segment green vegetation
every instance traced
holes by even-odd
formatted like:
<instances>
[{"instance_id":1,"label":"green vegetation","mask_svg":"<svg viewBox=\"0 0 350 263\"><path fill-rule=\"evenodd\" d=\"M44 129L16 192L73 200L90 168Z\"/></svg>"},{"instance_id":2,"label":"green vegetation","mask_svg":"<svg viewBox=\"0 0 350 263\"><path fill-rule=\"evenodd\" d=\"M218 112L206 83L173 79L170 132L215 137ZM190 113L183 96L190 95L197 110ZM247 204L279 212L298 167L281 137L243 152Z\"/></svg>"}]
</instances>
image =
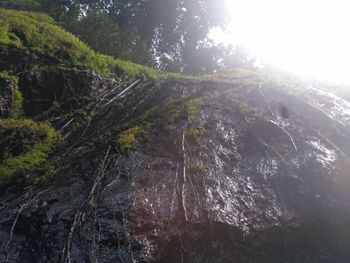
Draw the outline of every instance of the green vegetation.
<instances>
[{"instance_id":1,"label":"green vegetation","mask_svg":"<svg viewBox=\"0 0 350 263\"><path fill-rule=\"evenodd\" d=\"M190 120L195 118L197 115L199 111L201 106L209 99L209 93L207 93L203 95L203 96L189 100L185 105L186 111Z\"/></svg>"},{"instance_id":2,"label":"green vegetation","mask_svg":"<svg viewBox=\"0 0 350 263\"><path fill-rule=\"evenodd\" d=\"M21 47L21 43L22 44L20 40L17 36L17 35L11 32L9 24L5 23L4 21L0 21L0 25L1 29L0 34L0 43L2 44L6 44L13 45L17 47ZM0 10L0 14L2 15L1 12Z\"/></svg>"},{"instance_id":3,"label":"green vegetation","mask_svg":"<svg viewBox=\"0 0 350 263\"><path fill-rule=\"evenodd\" d=\"M155 103L155 106L144 113L140 119L140 121L145 121L150 124L160 128L164 128L170 132L174 132L178 125L177 125L181 119L187 121L193 121L196 117L202 106L210 99L216 96L217 92L209 92L201 93L197 92L195 86L193 88L192 93L182 94L181 87L177 86L173 86L174 92L172 96L168 96L167 99L159 103Z\"/></svg>"},{"instance_id":4,"label":"green vegetation","mask_svg":"<svg viewBox=\"0 0 350 263\"><path fill-rule=\"evenodd\" d=\"M24 10L36 10L40 8L41 6L40 0L0 0L0 7L14 8Z\"/></svg>"},{"instance_id":5,"label":"green vegetation","mask_svg":"<svg viewBox=\"0 0 350 263\"><path fill-rule=\"evenodd\" d=\"M66 29L76 35L96 51L123 59L169 71L184 72L196 74L210 73L220 69L227 65L238 64L242 59L242 54L236 55L238 48L216 45L207 38L210 29L219 26L224 26L228 14L225 2L218 5L216 0L196 1L170 0L156 0L148 1L140 0L134 1L86 0L82 1L70 0L59 1L47 0L5 0L0 6L7 8L41 11L47 13L51 16ZM234 64L232 58L234 54Z\"/></svg>"},{"instance_id":6,"label":"green vegetation","mask_svg":"<svg viewBox=\"0 0 350 263\"><path fill-rule=\"evenodd\" d=\"M26 151L17 155L16 155L11 152L11 156L5 156L5 159L1 161L0 166L0 182L4 181L17 171L34 167L40 165L44 163L55 142L59 139L58 133L49 125L45 123L35 123L34 121L27 119L0 119L0 130L5 130L10 131L16 129L19 133L21 129L23 132L30 133L34 136L41 139L39 142L32 145L27 145L33 143L28 141L23 143L22 148ZM24 140L30 140L27 135ZM9 142L12 143L19 143L17 142ZM16 139L15 137L12 139Z\"/></svg>"},{"instance_id":7,"label":"green vegetation","mask_svg":"<svg viewBox=\"0 0 350 263\"><path fill-rule=\"evenodd\" d=\"M187 134L196 138L209 135L209 130L208 130L203 127L192 127L187 130Z\"/></svg>"},{"instance_id":8,"label":"green vegetation","mask_svg":"<svg viewBox=\"0 0 350 263\"><path fill-rule=\"evenodd\" d=\"M2 30L3 28L0 38L0 44L16 46L18 48L25 48L29 49L33 52L43 53L47 53L53 56L61 56L61 63L66 64L65 66L80 66L85 65L89 67L98 69L102 71L106 69L106 65L99 64L95 53L80 41L73 35L65 31L56 25L53 19L46 15L39 13L19 11L0 9L0 23Z\"/></svg>"},{"instance_id":9,"label":"green vegetation","mask_svg":"<svg viewBox=\"0 0 350 263\"><path fill-rule=\"evenodd\" d=\"M132 127L123 125L122 132L108 141L112 140L118 151L125 152L133 150L136 141L143 137L150 127L164 128L171 133L183 128L184 121L188 122L186 134L197 143L200 149L205 149L206 145L202 142L210 131L203 128L194 127L194 121L204 104L220 92L207 92L203 93L202 84L213 86L212 84L225 83L236 84L240 86L266 84L281 82L285 83L283 78L277 80L250 70L237 68L224 73L197 77L173 73L163 72L141 65L95 52L75 36L61 28L52 18L43 13L9 10L0 8L0 55L14 54L22 59L19 63L10 59L8 65L0 62L0 77L14 80L17 84L17 74L26 70L33 71L47 70L52 71L78 71L88 69L94 70L101 75L124 78L141 78L147 81L164 81L165 85L159 85L159 90L152 90L147 94L152 101L151 109L140 110L141 117L137 120L141 125ZM12 117L17 119L0 120L0 136L2 130L8 132L7 139L7 149L16 146L17 152L6 150L0 161L0 183L10 178L17 171L29 169L38 171L42 174L42 178L48 178L56 168L61 167L63 160L70 164L82 157L74 155L71 160L65 156L54 165L52 161L46 162L47 157L57 141L60 137L51 126L45 123L37 123L31 120L19 119L23 114L22 106L23 98L19 89L15 89L13 104L14 109ZM52 116L67 120L74 119L62 133L73 133L89 122L92 117L87 107L92 99L78 96L60 101L55 101L50 109L39 118L52 120ZM238 100L237 106L242 113L251 114L253 109ZM100 145L102 136L91 143L95 145ZM37 1L18 1L13 1L24 4ZM125 103L118 107L126 109L129 104ZM103 42L99 38L94 49ZM155 98L158 91L163 98ZM166 89L160 92L161 87ZM192 169L200 169L196 166Z\"/></svg>"},{"instance_id":10,"label":"green vegetation","mask_svg":"<svg viewBox=\"0 0 350 263\"><path fill-rule=\"evenodd\" d=\"M0 78L2 78L6 79L10 78L10 77L8 73L9 72L3 71L4 72L0 71ZM2 33L1 31L0 34Z\"/></svg>"},{"instance_id":11,"label":"green vegetation","mask_svg":"<svg viewBox=\"0 0 350 263\"><path fill-rule=\"evenodd\" d=\"M131 128L130 128L127 130L122 132L117 136L116 143L117 147L123 152L132 150L134 145L135 140L142 134L144 133L145 128L141 126L135 126Z\"/></svg>"},{"instance_id":12,"label":"green vegetation","mask_svg":"<svg viewBox=\"0 0 350 263\"><path fill-rule=\"evenodd\" d=\"M80 39L89 45L94 50L104 54L136 62L144 65L151 66L155 65L154 57L152 54L151 50L144 39L139 36L137 30L133 27L121 26L112 19L109 13L105 10L84 16L79 19L67 22L64 25L69 31L80 37Z\"/></svg>"},{"instance_id":13,"label":"green vegetation","mask_svg":"<svg viewBox=\"0 0 350 263\"><path fill-rule=\"evenodd\" d=\"M9 75L9 73L5 71L4 72L0 72L0 78L9 80L13 82L14 86L14 94L12 104L13 104L13 108L12 117L16 117L15 118L22 116L23 112L23 107L22 109L23 101L23 97L19 89L18 88L18 77L16 76Z\"/></svg>"},{"instance_id":14,"label":"green vegetation","mask_svg":"<svg viewBox=\"0 0 350 263\"><path fill-rule=\"evenodd\" d=\"M14 111L13 113L14 117L19 117L23 115L23 98L22 94L18 88L15 89L14 98Z\"/></svg>"},{"instance_id":15,"label":"green vegetation","mask_svg":"<svg viewBox=\"0 0 350 263\"><path fill-rule=\"evenodd\" d=\"M87 69L91 69L103 75L109 76L114 74L125 75L131 77L138 77L142 76L147 80L155 80L160 81L171 78L178 79L183 79L193 81L205 81L209 80L229 82L239 82L245 79L252 83L258 83L261 77L249 70L238 69L222 74L208 75L200 77L195 77L172 73L161 72L145 66L109 56L100 54L94 51L72 34L59 27L52 18L43 13L0 9L0 45L2 45L2 49L13 47L25 51L23 54L36 53L38 61L31 61L37 68L58 67L56 68ZM51 58L52 62L48 65L43 64L41 58Z\"/></svg>"},{"instance_id":16,"label":"green vegetation","mask_svg":"<svg viewBox=\"0 0 350 263\"><path fill-rule=\"evenodd\" d=\"M40 56L48 56L58 60L58 64L52 66L66 68L89 69L94 70L103 75L110 75L114 73L120 73L132 76L139 76L143 75L146 79L159 79L162 74L157 71L147 67L96 53L72 34L57 26L52 18L42 13L9 10L5 9L0 9L0 45L4 46L1 48L14 47L24 50L28 50L32 53L36 53ZM45 67L48 65L42 65L42 61L32 61L40 67Z\"/></svg>"},{"instance_id":17,"label":"green vegetation","mask_svg":"<svg viewBox=\"0 0 350 263\"><path fill-rule=\"evenodd\" d=\"M18 81L18 77L11 75L6 71L0 71L0 78L8 79L14 81L17 85Z\"/></svg>"}]
</instances>

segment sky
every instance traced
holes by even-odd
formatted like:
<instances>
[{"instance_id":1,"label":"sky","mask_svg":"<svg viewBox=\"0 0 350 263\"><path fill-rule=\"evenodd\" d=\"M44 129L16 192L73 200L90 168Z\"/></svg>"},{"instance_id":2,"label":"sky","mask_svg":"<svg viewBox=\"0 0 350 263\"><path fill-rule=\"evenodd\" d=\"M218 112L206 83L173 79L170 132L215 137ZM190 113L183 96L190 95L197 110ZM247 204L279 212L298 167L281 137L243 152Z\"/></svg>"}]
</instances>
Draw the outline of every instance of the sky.
<instances>
[{"instance_id":1,"label":"sky","mask_svg":"<svg viewBox=\"0 0 350 263\"><path fill-rule=\"evenodd\" d=\"M350 84L350 0L227 0L230 12L230 22L225 32L218 30L212 31L212 37L218 42L242 44L263 61L271 64L278 68L306 77L333 82Z\"/></svg>"}]
</instances>

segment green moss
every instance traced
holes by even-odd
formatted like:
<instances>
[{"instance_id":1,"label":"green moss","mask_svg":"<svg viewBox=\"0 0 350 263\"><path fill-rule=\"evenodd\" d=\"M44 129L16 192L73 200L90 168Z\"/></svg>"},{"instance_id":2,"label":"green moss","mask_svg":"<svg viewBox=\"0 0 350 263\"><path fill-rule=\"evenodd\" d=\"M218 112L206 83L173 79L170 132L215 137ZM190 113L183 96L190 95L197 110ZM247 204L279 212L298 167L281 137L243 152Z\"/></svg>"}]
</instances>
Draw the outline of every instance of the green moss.
<instances>
[{"instance_id":1,"label":"green moss","mask_svg":"<svg viewBox=\"0 0 350 263\"><path fill-rule=\"evenodd\" d=\"M15 89L14 100L14 115L15 117L19 117L23 115L23 98L22 94L19 90L18 88Z\"/></svg>"},{"instance_id":2,"label":"green moss","mask_svg":"<svg viewBox=\"0 0 350 263\"><path fill-rule=\"evenodd\" d=\"M3 78L8 79L9 77L9 76L8 72L4 71L0 71L0 78ZM0 33L1 35L1 31Z\"/></svg>"},{"instance_id":3,"label":"green moss","mask_svg":"<svg viewBox=\"0 0 350 263\"><path fill-rule=\"evenodd\" d=\"M187 113L190 119L192 119L196 117L200 109L200 108L205 102L208 98L208 94L205 94L205 95L198 98L193 99L187 102L185 105Z\"/></svg>"},{"instance_id":4,"label":"green moss","mask_svg":"<svg viewBox=\"0 0 350 263\"><path fill-rule=\"evenodd\" d=\"M18 77L16 76L10 75L8 72L4 71L2 72L0 72L0 78L6 79L11 81L14 83L15 87L13 99L13 110L12 117L18 117L22 116L23 112L23 107L22 109L23 102L23 98L22 94L18 88Z\"/></svg>"},{"instance_id":5,"label":"green moss","mask_svg":"<svg viewBox=\"0 0 350 263\"><path fill-rule=\"evenodd\" d=\"M56 25L53 19L46 15L39 13L19 11L0 9L0 23L2 30L1 32L0 43L6 45L13 45L19 48L25 48L29 49L33 52L51 53L53 55L62 57L62 63L65 63L73 65L80 65L85 64L93 68L98 66L101 71L106 65L96 65L95 58L96 54L84 44L76 37Z\"/></svg>"},{"instance_id":6,"label":"green moss","mask_svg":"<svg viewBox=\"0 0 350 263\"><path fill-rule=\"evenodd\" d=\"M192 128L191 126L191 128L187 130L187 134L194 137L200 137L209 135L209 131L206 129L202 127L198 128L200 127Z\"/></svg>"},{"instance_id":7,"label":"green moss","mask_svg":"<svg viewBox=\"0 0 350 263\"><path fill-rule=\"evenodd\" d=\"M27 119L0 119L0 128L4 129L8 129L19 128L28 129L34 134L44 135L44 139L35 145L30 149L22 154L18 156L11 156L0 163L0 182L7 179L18 170L28 169L41 164L46 160L47 156L52 148L54 144L59 138L58 134L51 126L46 123L37 123L31 120Z\"/></svg>"},{"instance_id":8,"label":"green moss","mask_svg":"<svg viewBox=\"0 0 350 263\"><path fill-rule=\"evenodd\" d=\"M170 110L169 115L173 117L174 118L178 118L182 113L186 115L189 119L190 120L194 119L197 115L202 105L209 99L210 93L206 93L196 97L195 98L196 94L183 98L182 100L175 102L174 108Z\"/></svg>"},{"instance_id":9,"label":"green moss","mask_svg":"<svg viewBox=\"0 0 350 263\"><path fill-rule=\"evenodd\" d=\"M133 149L134 143L137 138L138 137L143 133L144 133L145 128L141 126L136 126L131 128L130 128L127 130L122 132L117 136L116 143L117 147L122 151L129 151Z\"/></svg>"},{"instance_id":10,"label":"green moss","mask_svg":"<svg viewBox=\"0 0 350 263\"><path fill-rule=\"evenodd\" d=\"M18 83L18 77L16 76L10 75L9 72L5 71L0 71L0 78L8 79L14 81L17 85Z\"/></svg>"},{"instance_id":11,"label":"green moss","mask_svg":"<svg viewBox=\"0 0 350 263\"><path fill-rule=\"evenodd\" d=\"M0 19L0 29L1 27L0 36L0 43L3 44L12 45L18 47L22 47L22 44L20 39L13 33L11 31L10 25L4 21L1 21ZM1 17L1 12L0 15Z\"/></svg>"},{"instance_id":12,"label":"green moss","mask_svg":"<svg viewBox=\"0 0 350 263\"><path fill-rule=\"evenodd\" d=\"M176 87L173 94L160 102L155 102L154 104L155 106L148 110L143 113L139 120L141 122L145 122L152 126L159 128L164 129L172 133L178 128L179 121L183 120L192 122L198 114L201 108L208 100L213 98L217 96L218 92L214 91L204 93L199 91L194 87L191 93L187 93L183 94L180 87Z\"/></svg>"}]
</instances>

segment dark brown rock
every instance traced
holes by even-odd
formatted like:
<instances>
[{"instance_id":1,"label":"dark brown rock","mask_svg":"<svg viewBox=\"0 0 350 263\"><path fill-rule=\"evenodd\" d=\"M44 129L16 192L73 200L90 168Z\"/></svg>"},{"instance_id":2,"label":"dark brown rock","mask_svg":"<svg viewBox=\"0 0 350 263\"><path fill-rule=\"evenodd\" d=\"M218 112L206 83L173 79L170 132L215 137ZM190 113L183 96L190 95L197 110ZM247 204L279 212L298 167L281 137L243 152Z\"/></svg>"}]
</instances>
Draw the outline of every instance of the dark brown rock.
<instances>
[{"instance_id":1,"label":"dark brown rock","mask_svg":"<svg viewBox=\"0 0 350 263\"><path fill-rule=\"evenodd\" d=\"M15 82L11 80L6 78L0 78L0 117L10 118L13 113L14 95L15 88Z\"/></svg>"}]
</instances>

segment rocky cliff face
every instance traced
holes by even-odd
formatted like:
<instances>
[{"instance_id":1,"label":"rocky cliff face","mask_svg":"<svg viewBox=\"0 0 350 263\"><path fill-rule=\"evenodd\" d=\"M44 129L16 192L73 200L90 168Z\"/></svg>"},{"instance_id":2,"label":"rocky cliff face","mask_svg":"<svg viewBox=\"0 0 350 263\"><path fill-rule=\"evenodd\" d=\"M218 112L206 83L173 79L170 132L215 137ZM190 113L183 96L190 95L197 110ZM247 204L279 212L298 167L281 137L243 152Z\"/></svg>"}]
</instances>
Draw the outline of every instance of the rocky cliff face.
<instances>
[{"instance_id":1,"label":"rocky cliff face","mask_svg":"<svg viewBox=\"0 0 350 263\"><path fill-rule=\"evenodd\" d=\"M277 87L261 85L244 86L209 82L188 82L167 81L160 85L139 81L123 85L109 80L100 92L91 97L94 101L88 110L92 117L77 129L70 128L72 118L52 122L65 138L65 142L59 151L49 158L49 162L59 168L52 185L6 186L1 190L1 218L2 261L17 262L155 262L323 262L345 262L349 255L349 192L348 159L350 148L348 120L349 104L336 97L328 97L311 88L302 87L305 99ZM281 103L288 109L289 118L281 118ZM17 175L23 184L21 177L31 177L29 173ZM94 83L90 85L91 90L99 90Z\"/></svg>"},{"instance_id":2,"label":"rocky cliff face","mask_svg":"<svg viewBox=\"0 0 350 263\"><path fill-rule=\"evenodd\" d=\"M9 117L13 114L15 89L14 86L14 82L7 78L4 77L0 78L0 85L1 89L0 90L0 117Z\"/></svg>"},{"instance_id":3,"label":"rocky cliff face","mask_svg":"<svg viewBox=\"0 0 350 263\"><path fill-rule=\"evenodd\" d=\"M2 171L7 171L0 190L0 262L6 262L288 262L333 262L346 263L350 257L350 193L349 161L350 147L350 104L326 91L302 83L291 87L249 76L243 78L233 75L229 81L170 78L160 81L148 80L142 77L115 74L107 78L92 71L66 69L28 68L27 72L13 70L17 65L3 63L3 67L18 78L17 86L23 95L23 115L32 118L31 122L20 125L21 119L0 122L0 132L13 131L23 135L31 127L28 137L36 138L27 142L23 136L16 135L19 141L26 142L19 153L9 150L1 156ZM34 148L53 138L51 129L60 134L48 149L40 147L41 162L23 163L19 158ZM4 96L7 85L1 85L1 101L10 101ZM37 126L45 121L51 126ZM20 167L11 166L15 159ZM12 145L13 140L9 139L7 145Z\"/></svg>"}]
</instances>

